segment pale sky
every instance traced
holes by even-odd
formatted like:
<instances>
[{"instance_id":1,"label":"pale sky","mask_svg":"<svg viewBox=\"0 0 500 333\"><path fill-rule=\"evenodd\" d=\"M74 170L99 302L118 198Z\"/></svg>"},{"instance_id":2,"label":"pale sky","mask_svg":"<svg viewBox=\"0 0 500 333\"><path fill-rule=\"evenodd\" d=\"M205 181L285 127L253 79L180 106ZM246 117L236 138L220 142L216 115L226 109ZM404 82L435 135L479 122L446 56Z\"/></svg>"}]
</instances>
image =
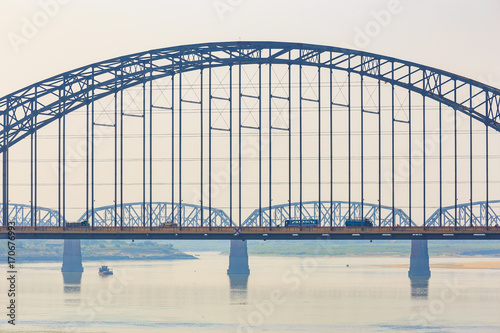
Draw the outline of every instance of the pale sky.
<instances>
[{"instance_id":1,"label":"pale sky","mask_svg":"<svg viewBox=\"0 0 500 333\"><path fill-rule=\"evenodd\" d=\"M126 0L105 1L99 0L26 0L20 1L0 0L0 51L0 95L4 95L32 83L93 62L150 49L209 41L256 40L289 41L351 47L433 66L495 85L500 87L500 69L497 65L500 46L498 42L500 2L496 0L399 1L395 0L367 1L337 0L312 1L286 0L193 0L181 1L159 0L140 1Z\"/></svg>"},{"instance_id":2,"label":"pale sky","mask_svg":"<svg viewBox=\"0 0 500 333\"><path fill-rule=\"evenodd\" d=\"M103 1L91 0L60 0L18 1L0 0L0 97L36 82L91 63L142 51L185 44L220 41L245 40L260 40L298 42L352 48L394 57L449 71L500 88L500 68L497 63L500 46L498 42L500 4L498 0L474 1L470 0L422 1L389 0L365 1L339 0L310 1L288 0L189 0L185 1L155 0L148 1L126 0ZM111 204L107 199L100 204Z\"/></svg>"}]
</instances>

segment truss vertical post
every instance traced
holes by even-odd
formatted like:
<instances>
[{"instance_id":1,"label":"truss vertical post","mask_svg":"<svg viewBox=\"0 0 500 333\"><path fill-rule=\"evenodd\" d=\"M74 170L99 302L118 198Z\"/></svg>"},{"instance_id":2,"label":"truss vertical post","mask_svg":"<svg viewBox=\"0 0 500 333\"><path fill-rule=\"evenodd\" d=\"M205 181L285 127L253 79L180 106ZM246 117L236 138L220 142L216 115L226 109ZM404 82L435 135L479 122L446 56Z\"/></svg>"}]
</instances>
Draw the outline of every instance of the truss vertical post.
<instances>
[{"instance_id":1,"label":"truss vertical post","mask_svg":"<svg viewBox=\"0 0 500 333\"><path fill-rule=\"evenodd\" d=\"M361 120L361 214L360 218L364 218L364 113L363 106L364 108L363 99L363 87L364 79L363 75L360 75L360 99L361 107L360 105L361 112L360 110Z\"/></svg>"},{"instance_id":2,"label":"truss vertical post","mask_svg":"<svg viewBox=\"0 0 500 333\"><path fill-rule=\"evenodd\" d=\"M454 222L454 226L457 227L457 215L458 195L457 182L458 178L457 173L458 168L457 159L457 111L455 107L454 109L454 171ZM454 81L454 101L456 104L457 96L457 83L455 79Z\"/></svg>"},{"instance_id":3,"label":"truss vertical post","mask_svg":"<svg viewBox=\"0 0 500 333\"><path fill-rule=\"evenodd\" d=\"M65 93L64 91L63 101L63 105L62 110L63 108L62 127L62 222L65 223L66 221L66 124L65 105Z\"/></svg>"},{"instance_id":4,"label":"truss vertical post","mask_svg":"<svg viewBox=\"0 0 500 333\"><path fill-rule=\"evenodd\" d=\"M262 227L262 66L259 62L259 86L258 90L259 112L259 166L259 226Z\"/></svg>"},{"instance_id":5,"label":"truss vertical post","mask_svg":"<svg viewBox=\"0 0 500 333\"><path fill-rule=\"evenodd\" d=\"M330 228L334 227L333 226L333 90L332 77L333 71L330 67L330 76L329 80L330 96L329 106L330 116L330 134L329 132L330 138ZM330 51L330 58L332 58L332 55Z\"/></svg>"},{"instance_id":6,"label":"truss vertical post","mask_svg":"<svg viewBox=\"0 0 500 333\"><path fill-rule=\"evenodd\" d=\"M37 133L36 129L37 121L37 117L38 99L37 101L38 94L38 90L35 86L35 97L33 105L33 109L35 114L31 121L32 132L31 135L31 202L30 200L31 206L31 226L34 226L36 229L37 219L37 213L36 215L37 207Z\"/></svg>"},{"instance_id":7,"label":"truss vertical post","mask_svg":"<svg viewBox=\"0 0 500 333\"><path fill-rule=\"evenodd\" d=\"M180 70L179 75L179 136L178 140L179 146L179 227L182 227L183 212L182 205L182 70Z\"/></svg>"},{"instance_id":8,"label":"truss vertical post","mask_svg":"<svg viewBox=\"0 0 500 333\"><path fill-rule=\"evenodd\" d=\"M486 215L486 228L490 227L489 226L489 128L488 124L485 124L486 130L486 148L485 146L486 154L486 207L485 211ZM487 98L488 100L488 95L486 92L486 101L485 105L486 107L485 114L487 118L488 116L488 105Z\"/></svg>"},{"instance_id":9,"label":"truss vertical post","mask_svg":"<svg viewBox=\"0 0 500 333\"><path fill-rule=\"evenodd\" d=\"M94 168L95 146L94 147L95 130L94 128L95 122L95 70L93 67L92 72L92 92L91 115L91 201L92 219L92 223L91 225L93 230L95 223L95 209L94 188L95 172ZM124 72L121 72L122 77ZM122 98L123 101L123 95Z\"/></svg>"},{"instance_id":10,"label":"truss vertical post","mask_svg":"<svg viewBox=\"0 0 500 333\"><path fill-rule=\"evenodd\" d=\"M57 182L58 196L58 207L57 212L58 214L57 219L59 228L61 225L61 91L59 88L58 93L58 112L59 110L58 119L58 163L57 161L58 169L58 178Z\"/></svg>"},{"instance_id":11,"label":"truss vertical post","mask_svg":"<svg viewBox=\"0 0 500 333\"><path fill-rule=\"evenodd\" d=\"M302 106L303 102L302 91L302 65L299 65L299 123L299 191L300 203L299 208L300 224L300 228L302 231L302 216L303 194L303 144L302 121L303 113Z\"/></svg>"},{"instance_id":12,"label":"truss vertical post","mask_svg":"<svg viewBox=\"0 0 500 333\"><path fill-rule=\"evenodd\" d=\"M120 228L123 228L124 217L123 196L123 131L124 125L123 118L124 114L123 101L123 88L120 91ZM123 87L123 64L120 70L121 80L121 86Z\"/></svg>"},{"instance_id":13,"label":"truss vertical post","mask_svg":"<svg viewBox=\"0 0 500 333\"><path fill-rule=\"evenodd\" d=\"M443 104L439 103L439 198L440 196L439 203L440 203L439 210L440 214L439 215L439 226L442 227L442 208L443 204L442 197L442 188L443 190L442 183L442 105Z\"/></svg>"},{"instance_id":14,"label":"truss vertical post","mask_svg":"<svg viewBox=\"0 0 500 333\"><path fill-rule=\"evenodd\" d=\"M426 98L425 100L425 95L423 95L423 102L422 106L423 114L423 224L425 230L426 222L426 119L425 104Z\"/></svg>"},{"instance_id":15,"label":"truss vertical post","mask_svg":"<svg viewBox=\"0 0 500 333\"><path fill-rule=\"evenodd\" d=\"M203 133L204 129L203 124L204 124L203 119L203 68L200 71L200 194L201 218L200 226L203 227L204 216L203 201L204 196L203 187L203 182L204 176L203 178L204 154L204 149L203 151L204 145L203 140L204 138Z\"/></svg>"},{"instance_id":16,"label":"truss vertical post","mask_svg":"<svg viewBox=\"0 0 500 333\"><path fill-rule=\"evenodd\" d=\"M392 180L391 184L392 188L392 227L395 227L395 179L394 181L395 175L395 137L394 133L395 129L395 121L394 98L394 85L395 84L391 83L391 105L392 119L391 124L392 128L391 132L392 148L391 158L392 166ZM392 78L394 81L394 63L392 63Z\"/></svg>"},{"instance_id":17,"label":"truss vertical post","mask_svg":"<svg viewBox=\"0 0 500 333\"><path fill-rule=\"evenodd\" d=\"M175 222L175 173L174 175L175 169L175 117L174 113L175 99L175 74L172 74L171 81L171 122L171 206L172 222Z\"/></svg>"},{"instance_id":18,"label":"truss vertical post","mask_svg":"<svg viewBox=\"0 0 500 333\"><path fill-rule=\"evenodd\" d=\"M149 119L150 120L149 125L149 159L150 163L149 168L149 177L150 175L149 184L150 182L149 189L149 227L152 228L153 212L152 204L153 200L153 83L152 85L153 79L153 66L152 57L150 54L150 72L149 87L150 91L149 98L150 105L149 112L150 116Z\"/></svg>"},{"instance_id":19,"label":"truss vertical post","mask_svg":"<svg viewBox=\"0 0 500 333\"><path fill-rule=\"evenodd\" d=\"M89 159L90 153L89 148L90 150L89 140L89 131L90 123L89 118L90 120L89 114L90 110L89 105L88 103L86 106L86 181L85 185L86 189L86 220L88 223L89 219ZM89 99L88 92L87 94L87 99ZM116 94L115 97L116 99Z\"/></svg>"},{"instance_id":20,"label":"truss vertical post","mask_svg":"<svg viewBox=\"0 0 500 333\"><path fill-rule=\"evenodd\" d=\"M241 62L239 62L238 67L238 123L239 121L238 130L238 189L238 201L239 199L238 208L239 221L238 224L240 228L242 224L242 175L242 156L241 152L242 148L242 111L241 104L242 100L241 77L241 72L242 68L241 66Z\"/></svg>"},{"instance_id":21,"label":"truss vertical post","mask_svg":"<svg viewBox=\"0 0 500 333\"><path fill-rule=\"evenodd\" d=\"M3 226L7 228L9 220L8 214L9 212L8 208L9 202L9 169L8 171L9 166L8 155L9 150L8 143L9 119L9 112L5 110L3 120L4 129L3 144L4 151L2 155L3 169L3 181L2 185L3 193ZM6 109L8 110L9 101L8 100Z\"/></svg>"},{"instance_id":22,"label":"truss vertical post","mask_svg":"<svg viewBox=\"0 0 500 333\"><path fill-rule=\"evenodd\" d=\"M35 124L34 131L34 207L35 211L34 218L34 225L35 229L36 229L38 217L37 213L38 189L38 151L37 153L38 147L38 143L36 127L37 127L37 115L35 115L34 120L34 126ZM35 103L35 113L37 113L38 105L38 103ZM37 101L37 94L38 92L36 87L35 90L35 95Z\"/></svg>"},{"instance_id":23,"label":"truss vertical post","mask_svg":"<svg viewBox=\"0 0 500 333\"><path fill-rule=\"evenodd\" d=\"M351 136L351 128L352 124L351 117L351 73L349 70L348 75L348 218L351 219L352 217L351 205L352 199L352 191L351 186L352 182L351 175L352 171L351 169L352 165L351 156L351 148L352 143ZM348 63L348 68L351 68L350 58L349 56Z\"/></svg>"},{"instance_id":24,"label":"truss vertical post","mask_svg":"<svg viewBox=\"0 0 500 333\"><path fill-rule=\"evenodd\" d=\"M381 83L379 78L378 83L378 208L379 228L381 225L381 200L382 202L381 193L382 195L381 187L381 169L382 165L381 164L382 159L381 152L382 148L381 123Z\"/></svg>"},{"instance_id":25,"label":"truss vertical post","mask_svg":"<svg viewBox=\"0 0 500 333\"><path fill-rule=\"evenodd\" d=\"M211 60L209 63L209 87L208 91L209 99L209 227L211 231L212 224L212 73Z\"/></svg>"},{"instance_id":26,"label":"truss vertical post","mask_svg":"<svg viewBox=\"0 0 500 333\"><path fill-rule=\"evenodd\" d=\"M411 92L409 89L408 94L408 122L409 120L408 127L409 125L408 134L408 154L409 164L408 169L409 175L408 184L409 192L408 190L409 210L409 221L411 226L412 216L412 111L411 96ZM409 82L411 82L411 67L409 67L408 75L409 77Z\"/></svg>"},{"instance_id":27,"label":"truss vertical post","mask_svg":"<svg viewBox=\"0 0 500 333\"><path fill-rule=\"evenodd\" d=\"M118 200L117 195L118 187L118 183L117 179L118 175L118 120L117 93L115 90L114 97L114 134L114 226L117 227L117 210ZM115 86L116 89L116 83Z\"/></svg>"},{"instance_id":28,"label":"truss vertical post","mask_svg":"<svg viewBox=\"0 0 500 333\"><path fill-rule=\"evenodd\" d=\"M292 189L292 158L291 160L292 152L292 118L291 113L292 115L291 84L291 64L288 64L288 215L291 220L291 211ZM289 51L289 61L291 57L291 53Z\"/></svg>"},{"instance_id":29,"label":"truss vertical post","mask_svg":"<svg viewBox=\"0 0 500 333\"><path fill-rule=\"evenodd\" d=\"M319 203L318 218L319 224L321 227L321 206L322 208L321 201L321 68L322 67L318 66L318 199ZM320 62L320 57L318 54L318 62Z\"/></svg>"},{"instance_id":30,"label":"truss vertical post","mask_svg":"<svg viewBox=\"0 0 500 333\"><path fill-rule=\"evenodd\" d=\"M34 120L34 116L31 120L30 125L31 129L30 140L30 226L34 227L33 226L34 217L33 204L33 188L34 190L33 179L34 167L33 163L34 149L34 135L35 131ZM37 103L36 96L36 87L35 90L35 101L31 106L31 107L34 111Z\"/></svg>"},{"instance_id":31,"label":"truss vertical post","mask_svg":"<svg viewBox=\"0 0 500 333\"><path fill-rule=\"evenodd\" d=\"M272 206L272 116L271 118L272 112L272 89L271 85L272 81L272 65L269 61L269 80L268 84L269 88L269 111L268 118L269 125L268 123L269 133L269 185L268 183L269 189L269 230L271 230L272 224L271 208Z\"/></svg>"},{"instance_id":32,"label":"truss vertical post","mask_svg":"<svg viewBox=\"0 0 500 333\"><path fill-rule=\"evenodd\" d=\"M233 223L233 96L232 91L233 87L232 80L232 64L229 68L229 81L230 79L229 88L229 107L230 111L229 142L229 147L230 153L229 151L230 173L230 188L229 186L230 194L229 192L230 200L229 206L230 223Z\"/></svg>"},{"instance_id":33,"label":"truss vertical post","mask_svg":"<svg viewBox=\"0 0 500 333\"><path fill-rule=\"evenodd\" d=\"M470 170L470 212L471 216L470 221L470 225L472 228L473 224L472 214L473 212L473 119L474 118L470 117L470 128L469 132L470 140L470 150L469 154ZM473 98L472 85L470 85L470 107L472 110L472 100Z\"/></svg>"},{"instance_id":34,"label":"truss vertical post","mask_svg":"<svg viewBox=\"0 0 500 333\"><path fill-rule=\"evenodd\" d=\"M145 227L146 225L146 82L144 81L142 86L143 92L143 99L142 130L143 151L142 162L143 179L142 180L142 208L141 212L142 214L142 226Z\"/></svg>"}]
</instances>

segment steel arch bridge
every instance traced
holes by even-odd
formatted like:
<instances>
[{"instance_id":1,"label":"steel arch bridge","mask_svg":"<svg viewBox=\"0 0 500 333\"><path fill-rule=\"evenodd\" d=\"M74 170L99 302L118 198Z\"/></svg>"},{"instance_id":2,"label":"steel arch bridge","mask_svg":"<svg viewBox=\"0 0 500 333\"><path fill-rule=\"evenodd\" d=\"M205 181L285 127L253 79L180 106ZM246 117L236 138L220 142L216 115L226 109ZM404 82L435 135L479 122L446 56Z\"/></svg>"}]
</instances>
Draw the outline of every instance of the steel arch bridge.
<instances>
[{"instance_id":1,"label":"steel arch bridge","mask_svg":"<svg viewBox=\"0 0 500 333\"><path fill-rule=\"evenodd\" d=\"M169 218L181 227L278 227L286 217L300 220L314 218L324 227L341 227L346 219L370 218L377 227L489 227L497 224L498 200L497 182L498 156L493 151L500 141L500 89L442 70L382 55L328 46L280 42L219 42L171 47L127 55L81 67L36 83L0 98L0 151L2 155L2 220L5 227L15 206L30 210L21 220L22 225L62 227L66 221L88 219L92 227L152 227ZM52 161L52 178L48 184L44 181L46 159ZM41 203L52 210L48 220L39 215ZM28 155L29 170L17 166ZM11 199L16 202L31 202L27 206L10 204Z\"/></svg>"}]
</instances>

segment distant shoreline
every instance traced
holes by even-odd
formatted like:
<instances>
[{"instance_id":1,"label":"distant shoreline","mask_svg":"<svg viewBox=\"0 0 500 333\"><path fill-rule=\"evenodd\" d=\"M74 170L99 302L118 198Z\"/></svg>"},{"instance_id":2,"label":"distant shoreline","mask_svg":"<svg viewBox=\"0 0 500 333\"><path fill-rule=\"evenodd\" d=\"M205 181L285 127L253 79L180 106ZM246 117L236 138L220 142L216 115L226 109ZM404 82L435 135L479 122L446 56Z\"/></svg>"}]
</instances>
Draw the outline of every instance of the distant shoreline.
<instances>
[{"instance_id":1,"label":"distant shoreline","mask_svg":"<svg viewBox=\"0 0 500 333\"><path fill-rule=\"evenodd\" d=\"M180 255L164 256L148 256L144 257L116 256L101 256L89 257L82 255L82 261L102 261L106 260L123 261L130 260L134 261L149 260L196 260L200 258L186 254L178 254ZM35 258L31 257L24 257L20 254L17 258L18 263L33 262L62 262L62 256L60 257Z\"/></svg>"},{"instance_id":2,"label":"distant shoreline","mask_svg":"<svg viewBox=\"0 0 500 333\"><path fill-rule=\"evenodd\" d=\"M453 263L443 263L429 264L430 268L438 268L461 269L500 269L500 261L492 261L488 262L475 262ZM405 268L409 268L409 264L390 264L388 265L369 265L369 267L390 267L394 268L396 267Z\"/></svg>"}]
</instances>

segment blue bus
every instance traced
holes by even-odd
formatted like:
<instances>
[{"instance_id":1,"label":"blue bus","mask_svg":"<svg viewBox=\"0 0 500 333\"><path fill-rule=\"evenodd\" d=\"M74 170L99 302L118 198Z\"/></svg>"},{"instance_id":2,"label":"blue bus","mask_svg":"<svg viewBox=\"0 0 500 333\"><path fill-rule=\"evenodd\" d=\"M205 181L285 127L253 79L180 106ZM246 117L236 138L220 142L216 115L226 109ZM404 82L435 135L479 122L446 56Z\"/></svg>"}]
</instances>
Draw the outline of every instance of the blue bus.
<instances>
[{"instance_id":1,"label":"blue bus","mask_svg":"<svg viewBox=\"0 0 500 333\"><path fill-rule=\"evenodd\" d=\"M302 222L302 226L305 227L317 227L319 223L318 219L303 219ZM300 227L300 219L291 219L283 221L285 222L285 227Z\"/></svg>"},{"instance_id":2,"label":"blue bus","mask_svg":"<svg viewBox=\"0 0 500 333\"><path fill-rule=\"evenodd\" d=\"M373 223L367 218L363 218L365 219L347 219L345 223L345 226L348 227L373 227Z\"/></svg>"}]
</instances>

